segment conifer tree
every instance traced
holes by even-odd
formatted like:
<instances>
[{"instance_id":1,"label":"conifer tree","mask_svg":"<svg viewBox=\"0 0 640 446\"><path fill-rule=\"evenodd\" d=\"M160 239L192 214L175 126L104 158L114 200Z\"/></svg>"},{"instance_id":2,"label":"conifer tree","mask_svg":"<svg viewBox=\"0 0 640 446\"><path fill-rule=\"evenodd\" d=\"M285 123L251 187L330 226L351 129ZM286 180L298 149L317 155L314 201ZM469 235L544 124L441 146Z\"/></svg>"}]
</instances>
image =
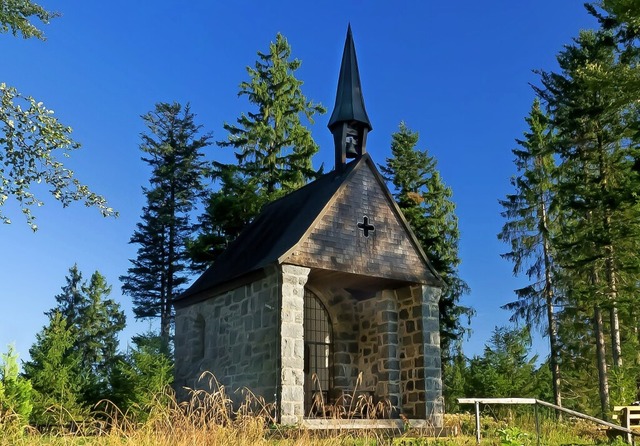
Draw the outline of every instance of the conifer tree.
<instances>
[{"instance_id":1,"label":"conifer tree","mask_svg":"<svg viewBox=\"0 0 640 446\"><path fill-rule=\"evenodd\" d=\"M45 362L51 359L44 353L40 360L29 363L27 377L31 374L41 375L49 367L54 369L67 362L73 364L69 379L78 385L74 390L74 404L91 405L110 396L111 387L110 383L114 367L121 358L117 351L118 341L118 333L125 327L125 316L116 302L108 298L111 288L104 277L97 271L93 273L89 281L84 281L78 266L74 265L70 270L61 293L56 296L57 306L45 313L49 318L49 330L45 329L41 335L41 339L31 348L42 353L43 347L38 347L39 344L47 345L52 342L61 342L63 332L69 331L70 345L63 351L56 351L62 357L52 365ZM64 330L57 321L58 316L64 320ZM46 336L52 336L54 340L49 340ZM34 387L39 390L34 381Z\"/></svg>"},{"instance_id":2,"label":"conifer tree","mask_svg":"<svg viewBox=\"0 0 640 446\"><path fill-rule=\"evenodd\" d=\"M32 417L35 425L47 425L77 420L82 416L82 384L78 371L80 360L79 352L73 348L77 341L74 329L68 325L65 317L60 312L55 312L50 318L49 324L36 336L36 343L29 349L31 360L24 364L24 376L31 381L35 393Z\"/></svg>"},{"instance_id":3,"label":"conifer tree","mask_svg":"<svg viewBox=\"0 0 640 446\"><path fill-rule=\"evenodd\" d=\"M608 327L613 367L619 372L623 364L620 318L628 315L637 293L637 277L640 266L636 260L640 240L639 211L636 195L638 188L638 176L633 166L639 152L634 139L633 125L638 116L636 107L621 109L618 89L595 89L582 75L584 68L592 63L609 68L619 63L610 33L583 31L573 45L568 45L558 56L561 73L541 72L543 87L536 90L548 104L559 136L555 154L559 160L556 204L562 211L562 229L554 240L557 261L563 267L568 301L577 308L591 308L600 386L601 412L606 413L609 409L608 368L605 342L607 325L602 312L609 312Z\"/></svg>"},{"instance_id":4,"label":"conifer tree","mask_svg":"<svg viewBox=\"0 0 640 446\"><path fill-rule=\"evenodd\" d=\"M504 208L502 215L507 221L498 235L499 239L509 244L511 250L501 256L513 262L513 275L524 273L532 283L515 291L517 300L502 307L513 312L512 321L523 320L526 324L541 327L549 338L550 348L550 361L555 405L562 406L560 383L559 354L557 319L555 312L557 298L555 278L556 270L552 250L552 240L555 218L549 213L553 196L555 162L553 158L555 135L550 125L550 117L541 110L539 99L536 98L526 121L529 125L529 130L525 135L525 139L517 141L519 148L512 150L518 174L512 178L511 182L516 191L499 202Z\"/></svg>"},{"instance_id":5,"label":"conifer tree","mask_svg":"<svg viewBox=\"0 0 640 446\"><path fill-rule=\"evenodd\" d=\"M186 250L186 240L195 231L189 215L203 195L203 181L206 169L201 149L209 145L210 134L200 135L201 126L195 124L195 116L187 104L184 108L179 104L158 103L153 110L142 117L148 128L148 133L142 135L141 149L146 155L141 159L152 168L149 188L142 188L147 198L147 204L130 242L138 245L137 258L131 260L132 265L124 276L120 277L123 293L132 297L136 318L143 319L159 318L161 337L169 343L173 318L172 300L180 294L189 272Z\"/></svg>"},{"instance_id":6,"label":"conifer tree","mask_svg":"<svg viewBox=\"0 0 640 446\"><path fill-rule=\"evenodd\" d=\"M386 160L386 166L379 166L387 181L391 183L395 191L394 196L431 263L444 280L446 285L439 302L440 316L440 333L443 363L448 360L453 341L462 337L467 329L463 318L471 319L473 309L459 305L460 297L469 291L467 283L458 276L458 268L460 261L458 254L459 230L451 189L444 184L437 169L437 162L426 150L422 151L416 148L419 136L417 132L413 132L402 122L397 133L393 133L391 147L392 157Z\"/></svg>"},{"instance_id":7,"label":"conifer tree","mask_svg":"<svg viewBox=\"0 0 640 446\"><path fill-rule=\"evenodd\" d=\"M27 426L33 407L33 389L30 381L19 375L18 356L12 344L10 345L6 354L2 354L2 359L0 362L0 417L10 420L13 416L17 416L20 427Z\"/></svg>"},{"instance_id":8,"label":"conifer tree","mask_svg":"<svg viewBox=\"0 0 640 446\"><path fill-rule=\"evenodd\" d=\"M214 259L259 212L263 205L300 187L319 175L312 167L311 157L319 150L309 131L302 123L303 117L312 125L315 113L324 113L326 109L303 96L301 88L303 83L294 76L301 63L298 59L291 60L291 47L284 36L278 32L275 42L271 42L268 53L258 52L258 60L253 67L247 67L250 80L241 82L238 96L245 96L254 109L241 115L234 124L225 123L224 127L228 134L227 141L217 142L219 146L234 148L237 164L215 163L212 176L220 185L220 189L210 195L205 213L201 219L201 235L192 245L191 250L194 261L207 263Z\"/></svg>"}]
</instances>

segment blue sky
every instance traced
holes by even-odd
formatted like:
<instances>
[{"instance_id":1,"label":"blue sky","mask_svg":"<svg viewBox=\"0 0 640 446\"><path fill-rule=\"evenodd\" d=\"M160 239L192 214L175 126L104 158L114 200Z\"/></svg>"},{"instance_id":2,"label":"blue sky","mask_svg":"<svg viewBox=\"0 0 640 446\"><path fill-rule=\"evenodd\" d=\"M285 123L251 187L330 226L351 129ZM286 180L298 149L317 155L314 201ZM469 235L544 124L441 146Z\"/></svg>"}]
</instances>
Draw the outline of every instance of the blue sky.
<instances>
[{"instance_id":1,"label":"blue sky","mask_svg":"<svg viewBox=\"0 0 640 446\"><path fill-rule=\"evenodd\" d=\"M466 355L479 354L495 326L506 324L509 315L499 307L514 298L513 289L523 283L512 277L510 264L499 257L508 248L495 238L503 223L497 201L510 191L509 178L515 173L511 148L526 129L525 119L534 97L529 84L538 82L533 69L556 69L555 54L582 29L596 26L578 0L513 0L437 2L416 0L399 2L353 0L310 2L204 1L157 0L150 2L115 0L108 2L40 2L43 6L63 13L45 28L47 42L0 36L0 80L44 102L63 123L74 128L73 137L84 146L65 162L85 184L105 196L120 213L119 219L103 219L96 210L76 204L64 209L50 198L36 213L39 231L33 234L13 204L4 207L14 224L0 226L0 351L13 342L23 359L46 320L43 312L52 308L69 268L76 262L87 278L98 269L113 286L112 296L127 310L129 326L122 336L124 346L131 335L149 329L149 322L134 323L129 298L121 295L118 277L125 273L137 249L128 243L145 202L140 188L148 183L149 171L140 159L139 134L146 130L139 116L151 110L157 101L190 103L199 123L218 140L227 138L222 126L250 108L244 98L237 98L238 84L247 78L245 67L254 64L257 50L266 51L278 31L286 36L302 66L297 73L307 97L325 105L330 112L317 118L311 131L321 148L313 165L333 168L332 138L326 127L334 101L338 73L347 25L352 24L367 111L374 128L368 139L368 151L379 164L390 155L390 139L401 120L420 134L419 148L427 148L437 159L443 179L453 190L461 231L460 254L463 262L459 272L473 290L463 301L478 311L472 322L473 335L465 344ZM206 158L231 161L229 150L211 146ZM546 356L546 342L538 338L534 348Z\"/></svg>"}]
</instances>

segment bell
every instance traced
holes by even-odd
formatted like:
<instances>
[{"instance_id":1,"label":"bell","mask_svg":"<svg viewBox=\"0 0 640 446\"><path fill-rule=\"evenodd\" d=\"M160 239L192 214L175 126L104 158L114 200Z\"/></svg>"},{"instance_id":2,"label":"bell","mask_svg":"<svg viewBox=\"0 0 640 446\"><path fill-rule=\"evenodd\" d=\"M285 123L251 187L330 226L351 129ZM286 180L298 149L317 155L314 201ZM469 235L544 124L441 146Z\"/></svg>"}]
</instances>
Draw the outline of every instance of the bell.
<instances>
[{"instance_id":1,"label":"bell","mask_svg":"<svg viewBox=\"0 0 640 446\"><path fill-rule=\"evenodd\" d=\"M358 154L356 148L354 144L347 143L346 148L346 158L350 159L357 158Z\"/></svg>"},{"instance_id":2,"label":"bell","mask_svg":"<svg viewBox=\"0 0 640 446\"><path fill-rule=\"evenodd\" d=\"M357 134L356 132L355 136L353 130L349 129L348 130L347 136L345 140L345 150L346 158L356 158L358 155L356 148L357 141L355 137Z\"/></svg>"}]
</instances>

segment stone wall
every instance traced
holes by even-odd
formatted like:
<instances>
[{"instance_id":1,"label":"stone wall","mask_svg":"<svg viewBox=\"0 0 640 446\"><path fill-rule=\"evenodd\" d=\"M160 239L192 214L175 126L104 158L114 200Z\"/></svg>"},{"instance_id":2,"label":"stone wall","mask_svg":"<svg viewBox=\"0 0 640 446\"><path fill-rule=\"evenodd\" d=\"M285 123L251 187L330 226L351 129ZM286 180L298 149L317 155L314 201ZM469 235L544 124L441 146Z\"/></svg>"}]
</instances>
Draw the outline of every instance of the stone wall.
<instances>
[{"instance_id":1,"label":"stone wall","mask_svg":"<svg viewBox=\"0 0 640 446\"><path fill-rule=\"evenodd\" d=\"M393 415L400 412L409 418L426 419L434 425L441 425L443 408L440 360L438 303L440 289L419 285L378 292L373 298L357 300L344 291L315 283L310 287L324 303L332 321L334 340L334 360L333 400L345 393L352 394L355 388L361 393L373 396L375 401L388 399L396 409ZM363 380L356 382L360 372Z\"/></svg>"},{"instance_id":2,"label":"stone wall","mask_svg":"<svg viewBox=\"0 0 640 446\"><path fill-rule=\"evenodd\" d=\"M414 286L397 290L396 294L399 307L400 373L402 385L402 411L408 418L428 419L434 426L442 426L443 409L439 329L439 315L438 302L440 294L440 289L426 286Z\"/></svg>"},{"instance_id":3,"label":"stone wall","mask_svg":"<svg viewBox=\"0 0 640 446\"><path fill-rule=\"evenodd\" d=\"M303 267L281 264L280 278L282 298L281 317L281 377L280 422L284 424L294 424L302 421L304 414L304 342L303 338L304 306L304 287L308 279L309 269Z\"/></svg>"},{"instance_id":4,"label":"stone wall","mask_svg":"<svg viewBox=\"0 0 640 446\"><path fill-rule=\"evenodd\" d=\"M356 382L359 370L357 362L358 354L358 318L355 310L357 302L350 294L343 290L337 289L331 289L324 284L315 284L308 287L320 300L326 308L331 322L333 343L332 374L332 391L329 396L330 402L334 402L341 397L343 393L352 391Z\"/></svg>"},{"instance_id":5,"label":"stone wall","mask_svg":"<svg viewBox=\"0 0 640 446\"><path fill-rule=\"evenodd\" d=\"M256 394L264 397L267 402L275 402L278 382L277 370L278 364L279 275L274 269L265 278L195 304L176 310L175 355L175 385L178 396L183 400L187 395L183 388L208 388L209 380L198 380L204 371L211 372L216 378L237 401L242 395L233 392L246 387Z\"/></svg>"}]
</instances>

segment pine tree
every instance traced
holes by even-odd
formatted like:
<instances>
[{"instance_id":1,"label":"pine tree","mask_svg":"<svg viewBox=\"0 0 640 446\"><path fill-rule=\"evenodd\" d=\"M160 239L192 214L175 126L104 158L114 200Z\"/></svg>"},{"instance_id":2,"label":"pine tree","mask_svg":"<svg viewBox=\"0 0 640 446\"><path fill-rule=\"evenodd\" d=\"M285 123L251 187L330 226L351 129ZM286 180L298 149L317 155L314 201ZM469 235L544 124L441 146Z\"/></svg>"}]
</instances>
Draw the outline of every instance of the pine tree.
<instances>
[{"instance_id":1,"label":"pine tree","mask_svg":"<svg viewBox=\"0 0 640 446\"><path fill-rule=\"evenodd\" d=\"M71 344L63 355L69 358L59 360L73 363L70 380L77 383L74 402L86 406L90 406L103 399L110 397L111 388L110 383L114 367L120 359L117 349L118 343L118 333L125 327L125 316L117 303L108 297L111 290L104 277L97 271L93 273L89 281L84 281L78 266L74 265L70 270L61 293L56 296L57 306L44 314L48 315L50 327L58 327L50 333L57 335L63 331L55 321L59 317L64 320L64 326L72 340ZM43 373L47 365L42 361L29 364L30 373Z\"/></svg>"},{"instance_id":2,"label":"pine tree","mask_svg":"<svg viewBox=\"0 0 640 446\"><path fill-rule=\"evenodd\" d=\"M115 367L122 356L118 353L118 333L124 329L126 322L125 316L118 303L108 297L111 292L111 286L107 284L106 278L96 270L92 275L87 283L83 283L82 290L87 302L80 311L80 318L76 324L77 330L77 343L76 347L80 353L80 369L84 375L85 388L84 401L88 403L95 403L110 396L111 388L111 382Z\"/></svg>"},{"instance_id":3,"label":"pine tree","mask_svg":"<svg viewBox=\"0 0 640 446\"><path fill-rule=\"evenodd\" d=\"M550 360L555 404L561 406L559 355L557 317L554 313L558 297L554 278L556 271L552 250L552 232L556 223L550 212L554 184L553 179L555 166L553 155L555 135L550 125L550 117L541 110L539 101L536 97L528 118L529 132L525 133L525 140L517 140L519 148L513 150L518 175L512 178L511 182L516 191L500 202L504 209L502 216L507 220L497 238L511 245L511 251L501 256L514 263L513 272L515 276L524 272L532 283L515 291L517 300L502 307L513 312L512 321L524 320L527 325L540 326L548 336L550 344Z\"/></svg>"},{"instance_id":4,"label":"pine tree","mask_svg":"<svg viewBox=\"0 0 640 446\"><path fill-rule=\"evenodd\" d=\"M496 327L493 332L490 341L485 347L482 356L476 356L469 361L467 387L467 395L478 397L531 397L538 398L544 390L544 384L537 379L536 366L537 356L530 354L531 344L530 333L526 327L522 328Z\"/></svg>"},{"instance_id":5,"label":"pine tree","mask_svg":"<svg viewBox=\"0 0 640 446\"><path fill-rule=\"evenodd\" d=\"M609 312L608 327L613 366L617 373L623 366L620 318L629 315L637 292L637 277L640 265L635 259L640 246L639 208L635 195L638 188L638 175L634 168L634 160L638 159L638 150L632 129L638 115L636 108L621 108L617 89L595 89L582 75L584 68L594 63L609 68L618 64L615 46L609 33L583 31L575 41L558 55L561 73L541 73L543 87L536 90L548 104L558 136L556 155L559 161L556 205L562 212L562 229L554 240L557 261L562 266L568 302L579 309L592 308L593 331L600 382L601 413L605 413L609 410L608 368L605 342L607 325L602 312Z\"/></svg>"},{"instance_id":6,"label":"pine tree","mask_svg":"<svg viewBox=\"0 0 640 446\"><path fill-rule=\"evenodd\" d=\"M81 403L82 383L77 370L80 363L80 354L73 349L77 341L74 329L68 325L66 319L61 313L56 312L50 318L49 324L36 336L36 343L29 349L31 360L24 364L24 376L30 380L36 393L34 400L33 420L36 425L48 425L77 420L82 417L83 412Z\"/></svg>"},{"instance_id":7,"label":"pine tree","mask_svg":"<svg viewBox=\"0 0 640 446\"><path fill-rule=\"evenodd\" d=\"M439 303L440 313L440 334L443 359L443 365L449 359L452 342L462 337L467 329L462 319L470 319L474 312L471 308L459 305L459 298L470 290L467 285L458 275L459 258L458 253L459 233L451 189L444 184L437 169L437 162L428 152L416 149L419 137L418 133L412 131L402 122L397 133L393 133L391 146L392 156L386 160L386 166L379 166L387 181L393 185L395 198L433 266L443 278L446 285Z\"/></svg>"},{"instance_id":8,"label":"pine tree","mask_svg":"<svg viewBox=\"0 0 640 446\"><path fill-rule=\"evenodd\" d=\"M148 203L143 209L142 219L129 242L138 245L137 258L131 260L132 265L124 276L120 277L123 293L132 297L135 316L140 319L159 318L161 334L165 342L169 342L173 318L172 300L182 292L181 286L187 282L189 271L186 250L187 239L195 231L190 215L203 193L203 180L206 170L201 149L210 144L210 134L199 135L201 127L195 123L195 117L188 105L158 103L153 111L142 116L150 133L142 135L141 149L147 156L142 158L152 169L150 186L143 189Z\"/></svg>"},{"instance_id":9,"label":"pine tree","mask_svg":"<svg viewBox=\"0 0 640 446\"><path fill-rule=\"evenodd\" d=\"M18 416L17 420L21 428L27 425L33 408L33 389L30 381L19 375L18 356L12 344L10 345L6 354L2 354L2 360L0 363L0 418L10 419L14 416Z\"/></svg>"},{"instance_id":10,"label":"pine tree","mask_svg":"<svg viewBox=\"0 0 640 446\"><path fill-rule=\"evenodd\" d=\"M294 76L301 63L298 59L290 60L291 48L284 36L278 33L275 42L271 42L268 53L258 52L258 60L253 68L247 67L250 80L241 82L238 95L246 97L255 110L240 115L235 124L223 124L229 139L217 143L222 147L234 148L237 165L215 163L212 176L220 185L220 189L210 195L205 213L201 219L201 236L192 244L191 251L195 261L207 263L214 259L259 212L263 205L300 187L319 175L312 167L311 157L319 150L309 131L302 123L302 116L312 125L315 113L324 113L326 109L304 97L301 88L303 83Z\"/></svg>"},{"instance_id":11,"label":"pine tree","mask_svg":"<svg viewBox=\"0 0 640 446\"><path fill-rule=\"evenodd\" d=\"M119 363L115 379L115 393L113 401L119 409L134 414L141 421L145 421L154 405L171 403L167 391L173 380L173 368L171 352L167 350L167 346L157 334L150 332L132 338L134 347L129 351L124 359Z\"/></svg>"}]
</instances>

